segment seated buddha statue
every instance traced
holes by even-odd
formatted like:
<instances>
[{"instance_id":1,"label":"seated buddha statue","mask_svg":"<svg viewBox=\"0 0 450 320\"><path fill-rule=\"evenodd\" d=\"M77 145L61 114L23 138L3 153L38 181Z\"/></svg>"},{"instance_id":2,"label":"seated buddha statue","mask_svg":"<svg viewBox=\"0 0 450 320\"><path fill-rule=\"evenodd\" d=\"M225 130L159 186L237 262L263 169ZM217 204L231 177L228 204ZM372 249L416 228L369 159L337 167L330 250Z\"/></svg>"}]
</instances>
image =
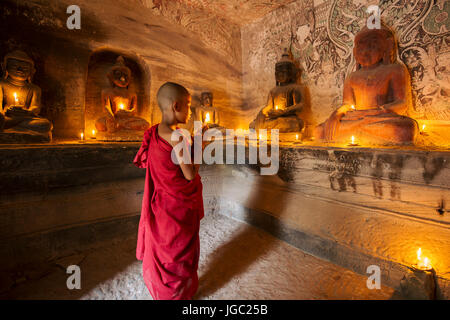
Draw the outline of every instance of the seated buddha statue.
<instances>
[{"instance_id":1,"label":"seated buddha statue","mask_svg":"<svg viewBox=\"0 0 450 320\"><path fill-rule=\"evenodd\" d=\"M201 105L195 108L195 120L207 124L210 128L219 127L219 113L217 109L213 105L213 94L210 92L203 92L201 95Z\"/></svg>"},{"instance_id":2,"label":"seated buddha statue","mask_svg":"<svg viewBox=\"0 0 450 320\"><path fill-rule=\"evenodd\" d=\"M22 51L15 51L6 55L3 62L4 78L0 80L0 132L3 131L13 134L18 132L41 136L44 141L50 141L52 137L52 132L53 126L50 121L40 116L41 108L41 90L38 86L34 85L31 81L35 71L34 62L27 54Z\"/></svg>"},{"instance_id":3,"label":"seated buddha statue","mask_svg":"<svg viewBox=\"0 0 450 320\"><path fill-rule=\"evenodd\" d=\"M276 86L270 91L266 106L260 111L255 120L251 123L249 127L257 130L262 129L278 129L280 133L301 132L305 127L309 127L312 122L312 115L305 86L297 83L298 76L300 71L295 64L290 58L286 49L281 60L276 63L275 70Z\"/></svg>"},{"instance_id":4,"label":"seated buddha statue","mask_svg":"<svg viewBox=\"0 0 450 320\"><path fill-rule=\"evenodd\" d=\"M106 115L98 119L95 124L98 131L111 133L122 130L143 131L147 130L149 128L149 124L146 120L136 116L137 110L137 94L128 88L132 78L131 70L125 65L123 57L119 56L116 63L110 70L107 75L112 87L110 88L103 89L101 93L102 105L104 106Z\"/></svg>"},{"instance_id":5,"label":"seated buddha statue","mask_svg":"<svg viewBox=\"0 0 450 320\"><path fill-rule=\"evenodd\" d=\"M419 131L418 123L408 116L412 111L412 101L410 78L408 71L405 66L397 61L395 37L390 30L383 26L381 29L371 29L365 28L355 36L354 55L357 65L357 70L350 74L344 82L343 105L338 109L323 123L315 128L315 139L327 142L349 142L353 135L359 143L371 145L392 145L413 144Z\"/></svg>"}]
</instances>

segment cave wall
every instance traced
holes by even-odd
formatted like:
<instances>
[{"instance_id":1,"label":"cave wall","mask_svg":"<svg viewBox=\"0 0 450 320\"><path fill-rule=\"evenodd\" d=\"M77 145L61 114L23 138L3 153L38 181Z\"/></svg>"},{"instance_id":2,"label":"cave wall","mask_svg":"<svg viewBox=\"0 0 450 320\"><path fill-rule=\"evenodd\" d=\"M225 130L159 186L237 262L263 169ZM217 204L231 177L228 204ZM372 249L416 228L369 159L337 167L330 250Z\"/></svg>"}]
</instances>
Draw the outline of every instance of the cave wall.
<instances>
[{"instance_id":1,"label":"cave wall","mask_svg":"<svg viewBox=\"0 0 450 320\"><path fill-rule=\"evenodd\" d=\"M382 21L395 31L399 47L399 57L407 66L412 76L412 80L416 118L427 120L450 121L450 48L450 2L429 0L409 1L397 0L385 1L353 0L300 0L279 8L256 21L242 28L243 81L244 101L249 122L266 102L268 91L275 86L274 73L274 65L280 58L284 48L291 48L292 54L303 70L303 82L310 88L313 111L318 121L322 122L341 104L344 80L347 75L354 70L355 64L352 53L354 36L367 21L366 7L371 4L378 4L381 9Z\"/></svg>"},{"instance_id":2,"label":"cave wall","mask_svg":"<svg viewBox=\"0 0 450 320\"><path fill-rule=\"evenodd\" d=\"M238 116L236 111L241 107L241 48L239 28L231 23L216 23L211 19L203 20L193 24L182 23L188 19L193 22L193 16L201 16L200 9L183 13L183 18L173 19L170 12L157 13L149 3L136 0L129 1L121 0L105 3L83 0L76 2L81 10L81 30L69 30L65 24L69 16L66 12L68 6L74 4L69 1L33 0L16 1L6 0L0 3L0 56L3 57L7 52L18 49L26 51L35 61L37 70L33 82L42 88L43 115L54 121L54 139L77 139L84 128L84 121L86 86L89 58L94 51L105 49L134 56L151 75L149 108L150 113L142 116L154 125L160 120L161 115L154 97L159 87L166 81L174 81L186 86L193 95L193 106L199 103L199 94L207 90L214 92L214 101L223 114L224 125L232 126Z\"/></svg>"}]
</instances>

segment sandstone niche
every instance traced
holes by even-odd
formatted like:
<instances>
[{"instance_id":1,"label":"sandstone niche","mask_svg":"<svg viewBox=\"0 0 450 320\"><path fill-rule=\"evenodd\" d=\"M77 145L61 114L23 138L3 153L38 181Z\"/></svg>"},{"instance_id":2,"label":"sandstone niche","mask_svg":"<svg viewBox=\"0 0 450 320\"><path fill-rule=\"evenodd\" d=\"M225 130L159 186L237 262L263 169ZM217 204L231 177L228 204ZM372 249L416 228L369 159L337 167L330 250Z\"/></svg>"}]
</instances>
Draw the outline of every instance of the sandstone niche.
<instances>
[{"instance_id":1,"label":"sandstone niche","mask_svg":"<svg viewBox=\"0 0 450 320\"><path fill-rule=\"evenodd\" d=\"M138 59L107 50L102 50L92 54L89 61L86 89L85 112L85 139L94 138L104 141L140 141L144 133L150 126L150 73L138 63Z\"/></svg>"}]
</instances>

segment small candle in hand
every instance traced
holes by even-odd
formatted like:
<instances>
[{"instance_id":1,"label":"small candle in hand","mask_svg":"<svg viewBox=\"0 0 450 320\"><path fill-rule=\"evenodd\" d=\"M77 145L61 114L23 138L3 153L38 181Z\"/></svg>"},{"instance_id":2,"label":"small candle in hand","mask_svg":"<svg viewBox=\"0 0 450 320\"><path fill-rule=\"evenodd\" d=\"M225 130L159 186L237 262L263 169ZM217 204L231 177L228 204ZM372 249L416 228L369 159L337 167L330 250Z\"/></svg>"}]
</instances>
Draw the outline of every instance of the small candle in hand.
<instances>
[{"instance_id":1,"label":"small candle in hand","mask_svg":"<svg viewBox=\"0 0 450 320\"><path fill-rule=\"evenodd\" d=\"M14 94L15 104L16 105L20 104L19 103L19 100L16 92L14 92L13 96Z\"/></svg>"},{"instance_id":2,"label":"small candle in hand","mask_svg":"<svg viewBox=\"0 0 450 320\"><path fill-rule=\"evenodd\" d=\"M205 116L205 124L208 124L210 121L210 115L208 111Z\"/></svg>"}]
</instances>

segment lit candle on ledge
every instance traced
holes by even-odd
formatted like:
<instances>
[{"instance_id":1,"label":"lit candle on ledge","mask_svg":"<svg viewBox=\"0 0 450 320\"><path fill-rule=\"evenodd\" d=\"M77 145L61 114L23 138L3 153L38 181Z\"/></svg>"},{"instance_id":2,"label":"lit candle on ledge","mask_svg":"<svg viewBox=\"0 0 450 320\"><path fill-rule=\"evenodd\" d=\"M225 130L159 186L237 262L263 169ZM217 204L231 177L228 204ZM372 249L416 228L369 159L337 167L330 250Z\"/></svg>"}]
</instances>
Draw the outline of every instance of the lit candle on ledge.
<instances>
[{"instance_id":1,"label":"lit candle on ledge","mask_svg":"<svg viewBox=\"0 0 450 320\"><path fill-rule=\"evenodd\" d=\"M126 109L125 108L124 104L122 103L119 104L119 109L122 110Z\"/></svg>"},{"instance_id":2,"label":"lit candle on ledge","mask_svg":"<svg viewBox=\"0 0 450 320\"><path fill-rule=\"evenodd\" d=\"M13 93L15 101L15 105L18 105L19 104L19 100L16 92Z\"/></svg>"},{"instance_id":3,"label":"lit candle on ledge","mask_svg":"<svg viewBox=\"0 0 450 320\"><path fill-rule=\"evenodd\" d=\"M91 139L96 139L96 131L94 130L92 130L92 134Z\"/></svg>"},{"instance_id":4,"label":"lit candle on ledge","mask_svg":"<svg viewBox=\"0 0 450 320\"><path fill-rule=\"evenodd\" d=\"M423 257L422 259L422 251L420 247L417 252L417 265L414 265L414 267L420 270L425 271L431 271L432 269L432 267L428 257Z\"/></svg>"},{"instance_id":5,"label":"lit candle on ledge","mask_svg":"<svg viewBox=\"0 0 450 320\"><path fill-rule=\"evenodd\" d=\"M205 116L205 120L204 123L207 124L210 122L210 115L208 111Z\"/></svg>"},{"instance_id":6,"label":"lit candle on ledge","mask_svg":"<svg viewBox=\"0 0 450 320\"><path fill-rule=\"evenodd\" d=\"M278 110L279 108L279 106L277 104L275 107L275 110Z\"/></svg>"},{"instance_id":7,"label":"lit candle on ledge","mask_svg":"<svg viewBox=\"0 0 450 320\"><path fill-rule=\"evenodd\" d=\"M351 142L347 145L352 146L358 146L357 142L356 144L356 140L355 136L352 136L351 138Z\"/></svg>"},{"instance_id":8,"label":"lit candle on ledge","mask_svg":"<svg viewBox=\"0 0 450 320\"><path fill-rule=\"evenodd\" d=\"M356 109L354 105L351 105L351 109L353 110L357 110Z\"/></svg>"},{"instance_id":9,"label":"lit candle on ledge","mask_svg":"<svg viewBox=\"0 0 450 320\"><path fill-rule=\"evenodd\" d=\"M80 133L80 139L79 143L84 143L85 141L84 137L84 133L82 133L84 132Z\"/></svg>"},{"instance_id":10,"label":"lit candle on ledge","mask_svg":"<svg viewBox=\"0 0 450 320\"><path fill-rule=\"evenodd\" d=\"M296 134L296 140L299 140L299 136L300 135Z\"/></svg>"},{"instance_id":11,"label":"lit candle on ledge","mask_svg":"<svg viewBox=\"0 0 450 320\"><path fill-rule=\"evenodd\" d=\"M425 129L426 129L426 125L424 123L421 128L420 134L422 135L426 135L424 136L428 135L428 134Z\"/></svg>"}]
</instances>

